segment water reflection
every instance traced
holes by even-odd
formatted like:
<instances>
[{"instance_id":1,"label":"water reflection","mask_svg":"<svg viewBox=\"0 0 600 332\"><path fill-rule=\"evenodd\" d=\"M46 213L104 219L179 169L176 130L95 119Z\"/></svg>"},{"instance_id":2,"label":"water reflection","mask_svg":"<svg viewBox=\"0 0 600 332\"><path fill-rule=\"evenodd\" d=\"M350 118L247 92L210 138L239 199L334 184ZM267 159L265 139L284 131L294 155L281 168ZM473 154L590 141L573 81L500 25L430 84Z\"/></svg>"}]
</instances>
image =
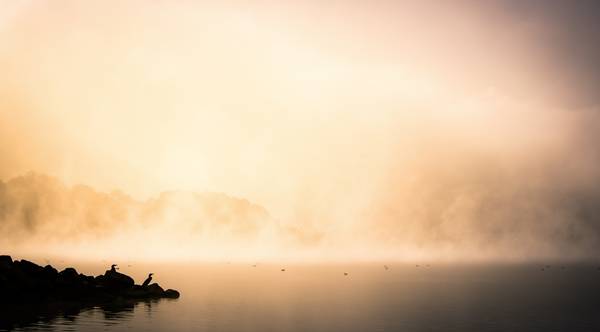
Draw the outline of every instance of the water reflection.
<instances>
[{"instance_id":1,"label":"water reflection","mask_svg":"<svg viewBox=\"0 0 600 332\"><path fill-rule=\"evenodd\" d=\"M56 330L56 327L61 326L68 330L82 324L81 319L90 322L100 322L104 325L113 325L122 323L132 319L137 307L144 311L145 315L151 316L154 307L162 300L155 299L153 300L118 300L99 303L68 301L55 301L28 303L0 303L0 331L39 330Z\"/></svg>"},{"instance_id":2,"label":"water reflection","mask_svg":"<svg viewBox=\"0 0 600 332\"><path fill-rule=\"evenodd\" d=\"M23 331L126 331L163 332L205 331L220 332L238 331L247 332L284 331L296 332L428 331L434 332L551 331L587 332L600 330L600 271L597 266L573 265L541 271L540 265L433 265L429 267L397 264L387 270L380 265L287 265L285 274L280 271L281 266L263 264L256 268L246 265L190 265L143 266L131 273L142 278L149 269L160 274L161 280L182 290L183 297L177 300L80 304L36 304L35 309L28 306L15 307L12 303L0 308L0 330Z\"/></svg>"}]
</instances>

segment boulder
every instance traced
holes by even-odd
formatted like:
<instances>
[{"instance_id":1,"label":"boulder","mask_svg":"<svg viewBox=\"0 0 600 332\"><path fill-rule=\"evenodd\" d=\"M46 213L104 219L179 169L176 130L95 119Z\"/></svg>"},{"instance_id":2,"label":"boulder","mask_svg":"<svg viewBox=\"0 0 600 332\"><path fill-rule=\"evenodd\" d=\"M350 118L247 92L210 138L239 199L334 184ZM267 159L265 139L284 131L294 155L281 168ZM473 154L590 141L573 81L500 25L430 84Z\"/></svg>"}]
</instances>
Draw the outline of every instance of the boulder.
<instances>
[{"instance_id":1,"label":"boulder","mask_svg":"<svg viewBox=\"0 0 600 332\"><path fill-rule=\"evenodd\" d=\"M34 275L41 272L43 269L42 267L32 262L25 260L21 260L19 261L15 261L14 264L20 268L23 272L29 275Z\"/></svg>"},{"instance_id":2,"label":"boulder","mask_svg":"<svg viewBox=\"0 0 600 332\"><path fill-rule=\"evenodd\" d=\"M172 289L168 289L164 292L163 296L167 298L178 298L180 297L180 293L177 291Z\"/></svg>"},{"instance_id":3,"label":"boulder","mask_svg":"<svg viewBox=\"0 0 600 332\"><path fill-rule=\"evenodd\" d=\"M147 288L148 293L151 295L155 296L159 296L163 294L164 292L163 288L158 284L156 283L152 283L154 284L150 284Z\"/></svg>"},{"instance_id":4,"label":"boulder","mask_svg":"<svg viewBox=\"0 0 600 332\"><path fill-rule=\"evenodd\" d=\"M58 273L58 277L59 281L67 283L73 283L77 281L79 276L78 272L73 268L69 267Z\"/></svg>"},{"instance_id":5,"label":"boulder","mask_svg":"<svg viewBox=\"0 0 600 332\"><path fill-rule=\"evenodd\" d=\"M79 277L79 275L74 268L67 268L58 273L56 280L56 284L62 293L67 297L76 297L78 293L82 291L83 284Z\"/></svg>"},{"instance_id":6,"label":"boulder","mask_svg":"<svg viewBox=\"0 0 600 332\"><path fill-rule=\"evenodd\" d=\"M124 274L114 271L109 270L105 272L103 280L102 280L105 286L112 289L124 289L133 287L135 283L132 278Z\"/></svg>"},{"instance_id":7,"label":"boulder","mask_svg":"<svg viewBox=\"0 0 600 332\"><path fill-rule=\"evenodd\" d=\"M11 256L5 255L0 255L0 269L8 269L12 266L13 262Z\"/></svg>"},{"instance_id":8,"label":"boulder","mask_svg":"<svg viewBox=\"0 0 600 332\"><path fill-rule=\"evenodd\" d=\"M94 283L95 282L95 278L92 276L87 276L81 273L79 275L79 279L82 283L86 285L90 285Z\"/></svg>"},{"instance_id":9,"label":"boulder","mask_svg":"<svg viewBox=\"0 0 600 332\"><path fill-rule=\"evenodd\" d=\"M58 272L56 269L49 265L46 265L43 269L41 273L41 276L46 279L50 280L55 281L58 276Z\"/></svg>"},{"instance_id":10,"label":"boulder","mask_svg":"<svg viewBox=\"0 0 600 332\"><path fill-rule=\"evenodd\" d=\"M132 298L145 299L168 298L178 298L180 295L178 291L171 289L164 291L162 287L158 283L154 283L148 286L133 285L135 286L127 292L127 296Z\"/></svg>"},{"instance_id":11,"label":"boulder","mask_svg":"<svg viewBox=\"0 0 600 332\"><path fill-rule=\"evenodd\" d=\"M6 271L7 276L11 283L11 287L17 291L22 291L31 289L35 286L35 282L30 274L25 273L21 267L18 261L14 261L12 267Z\"/></svg>"}]
</instances>

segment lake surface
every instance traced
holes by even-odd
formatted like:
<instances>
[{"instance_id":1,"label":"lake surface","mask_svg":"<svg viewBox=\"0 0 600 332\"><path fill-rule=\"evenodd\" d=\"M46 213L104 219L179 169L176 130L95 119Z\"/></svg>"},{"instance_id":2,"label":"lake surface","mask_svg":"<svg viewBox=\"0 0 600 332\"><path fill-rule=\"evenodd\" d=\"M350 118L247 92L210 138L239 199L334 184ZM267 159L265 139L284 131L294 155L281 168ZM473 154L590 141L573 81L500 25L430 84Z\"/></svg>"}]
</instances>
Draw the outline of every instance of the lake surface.
<instances>
[{"instance_id":1,"label":"lake surface","mask_svg":"<svg viewBox=\"0 0 600 332\"><path fill-rule=\"evenodd\" d=\"M59 308L12 327L13 331L264 331L462 331L600 331L600 269L596 266L575 265L543 267L539 265L422 265L390 264L390 270L385 270L382 264L340 265L290 265L258 264L255 268L250 264L212 264L147 265L121 262L121 272L132 275L140 284L148 272L155 272L154 280L166 288L181 290L181 299L119 304L109 306L67 309ZM108 264L86 265L74 263L79 272L96 275L104 272ZM58 269L66 266L52 262Z\"/></svg>"}]
</instances>

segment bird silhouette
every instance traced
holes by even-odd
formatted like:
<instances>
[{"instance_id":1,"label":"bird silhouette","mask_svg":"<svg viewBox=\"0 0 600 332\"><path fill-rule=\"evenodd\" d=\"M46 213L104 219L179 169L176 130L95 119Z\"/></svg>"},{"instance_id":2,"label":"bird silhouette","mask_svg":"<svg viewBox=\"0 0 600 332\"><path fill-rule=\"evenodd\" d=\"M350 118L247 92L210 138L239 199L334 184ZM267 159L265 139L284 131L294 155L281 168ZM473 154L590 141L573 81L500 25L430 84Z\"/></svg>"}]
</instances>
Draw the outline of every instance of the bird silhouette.
<instances>
[{"instance_id":1,"label":"bird silhouette","mask_svg":"<svg viewBox=\"0 0 600 332\"><path fill-rule=\"evenodd\" d=\"M151 273L147 276L149 277L143 282L142 287L145 287L149 285L152 280L152 277L153 273Z\"/></svg>"},{"instance_id":2,"label":"bird silhouette","mask_svg":"<svg viewBox=\"0 0 600 332\"><path fill-rule=\"evenodd\" d=\"M117 269L118 271L118 265L116 264L112 264L111 266L111 270L112 272L116 272Z\"/></svg>"},{"instance_id":3,"label":"bird silhouette","mask_svg":"<svg viewBox=\"0 0 600 332\"><path fill-rule=\"evenodd\" d=\"M384 269L387 270L389 270L389 267L386 265L384 265Z\"/></svg>"},{"instance_id":4,"label":"bird silhouette","mask_svg":"<svg viewBox=\"0 0 600 332\"><path fill-rule=\"evenodd\" d=\"M282 273L283 272L287 271L285 269L281 269Z\"/></svg>"},{"instance_id":5,"label":"bird silhouette","mask_svg":"<svg viewBox=\"0 0 600 332\"><path fill-rule=\"evenodd\" d=\"M346 272L344 272L344 276L347 276L349 274Z\"/></svg>"}]
</instances>

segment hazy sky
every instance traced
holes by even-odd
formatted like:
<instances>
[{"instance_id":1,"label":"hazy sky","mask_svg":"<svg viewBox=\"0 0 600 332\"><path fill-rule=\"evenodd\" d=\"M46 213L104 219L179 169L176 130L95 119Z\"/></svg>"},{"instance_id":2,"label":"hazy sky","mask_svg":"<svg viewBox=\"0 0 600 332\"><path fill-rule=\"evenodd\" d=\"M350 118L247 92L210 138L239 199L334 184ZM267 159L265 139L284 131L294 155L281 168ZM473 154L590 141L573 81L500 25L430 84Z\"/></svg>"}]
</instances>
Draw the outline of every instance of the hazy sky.
<instances>
[{"instance_id":1,"label":"hazy sky","mask_svg":"<svg viewBox=\"0 0 600 332\"><path fill-rule=\"evenodd\" d=\"M6 180L31 170L56 176L68 184L85 183L105 192L118 188L142 200L168 189L223 192L264 205L277 220L321 233L335 246L363 242L357 251L371 248L465 253L480 250L493 256L531 254L585 256L600 247L600 196L592 184L600 180L600 146L598 110L600 98L600 4L596 1L487 1L18 1L0 1L0 179Z\"/></svg>"}]
</instances>

